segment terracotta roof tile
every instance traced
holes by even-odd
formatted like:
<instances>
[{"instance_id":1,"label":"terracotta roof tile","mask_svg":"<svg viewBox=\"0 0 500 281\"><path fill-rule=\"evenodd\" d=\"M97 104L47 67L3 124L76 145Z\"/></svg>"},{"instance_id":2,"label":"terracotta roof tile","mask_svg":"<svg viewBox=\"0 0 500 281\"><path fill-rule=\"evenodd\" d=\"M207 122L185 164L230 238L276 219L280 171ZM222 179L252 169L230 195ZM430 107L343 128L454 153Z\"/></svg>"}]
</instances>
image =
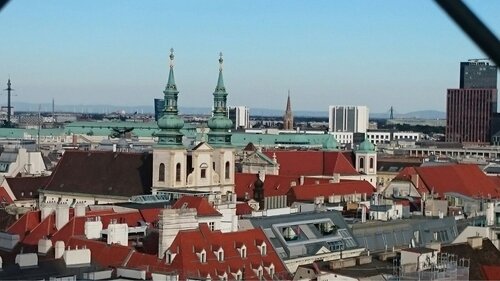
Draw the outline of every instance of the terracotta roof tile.
<instances>
[{"instance_id":1,"label":"terracotta roof tile","mask_svg":"<svg viewBox=\"0 0 500 281\"><path fill-rule=\"evenodd\" d=\"M485 278L485 280L499 280L500 276L500 265L482 265L481 268L481 270Z\"/></svg>"},{"instance_id":2,"label":"terracotta roof tile","mask_svg":"<svg viewBox=\"0 0 500 281\"><path fill-rule=\"evenodd\" d=\"M21 242L23 240L27 233L31 232L34 228L40 224L40 211L30 211L23 215L23 216L7 229L7 232L10 233L15 234L19 234Z\"/></svg>"},{"instance_id":3,"label":"terracotta roof tile","mask_svg":"<svg viewBox=\"0 0 500 281\"><path fill-rule=\"evenodd\" d=\"M0 204L7 204L5 205L12 204L14 202L10 195L8 193L5 189L5 187L1 186L0 187Z\"/></svg>"},{"instance_id":4,"label":"terracotta roof tile","mask_svg":"<svg viewBox=\"0 0 500 281\"><path fill-rule=\"evenodd\" d=\"M206 224L201 224L199 229L180 231L170 247L171 252L177 253L171 264L167 264L164 259L159 261L156 256L138 253L133 253L126 267L142 268L154 271L170 272L175 271L180 274L179 279L184 280L190 277L201 277L210 274L212 278L223 275L225 271L230 279L234 278L231 274L239 270L244 271L244 279L256 279L257 277L251 268L265 264L273 263L278 279L282 280L291 278L288 272L261 229L255 229L243 231L224 233L217 231L211 232ZM260 239L268 244L266 256L262 256L256 245L255 241ZM220 262L211 247L213 245L218 245L224 250L224 259ZM235 246L238 243L243 243L247 248L247 257L243 260ZM206 263L201 263L196 253L197 249L205 249L206 253ZM270 277L264 269L264 279L270 279Z\"/></svg>"},{"instance_id":5,"label":"terracotta roof tile","mask_svg":"<svg viewBox=\"0 0 500 281\"><path fill-rule=\"evenodd\" d=\"M206 197L183 196L173 204L172 209L193 208L197 210L197 216L222 216L208 201Z\"/></svg>"},{"instance_id":6,"label":"terracotta roof tile","mask_svg":"<svg viewBox=\"0 0 500 281\"><path fill-rule=\"evenodd\" d=\"M500 193L497 187L491 179L481 171L477 165L471 164L457 164L453 165L428 166L424 167L407 167L400 172L396 178L398 180L409 180L419 185L419 192L423 193L423 189L426 193L433 192L441 197L444 196L444 193L453 192L459 193L471 197L485 197L500 198Z\"/></svg>"},{"instance_id":7,"label":"terracotta roof tile","mask_svg":"<svg viewBox=\"0 0 500 281\"><path fill-rule=\"evenodd\" d=\"M291 202L296 201L313 201L316 197L323 196L325 197L325 201L330 195L344 195L357 193L358 194L362 194L366 193L368 197L374 193L374 188L369 182L365 181L343 181L339 183L313 184L315 185L303 185L292 187L291 194Z\"/></svg>"},{"instance_id":8,"label":"terracotta roof tile","mask_svg":"<svg viewBox=\"0 0 500 281\"><path fill-rule=\"evenodd\" d=\"M241 215L246 215L251 214L253 210L247 203L241 202L236 204L236 215L240 216Z\"/></svg>"},{"instance_id":9,"label":"terracotta roof tile","mask_svg":"<svg viewBox=\"0 0 500 281\"><path fill-rule=\"evenodd\" d=\"M358 174L350 161L342 152L328 151L302 151L288 150L290 151L279 150L273 151L269 150L264 152L266 156L271 157L275 154L280 167L279 171L280 175L295 176L330 175L337 173L343 175L349 175Z\"/></svg>"}]
</instances>

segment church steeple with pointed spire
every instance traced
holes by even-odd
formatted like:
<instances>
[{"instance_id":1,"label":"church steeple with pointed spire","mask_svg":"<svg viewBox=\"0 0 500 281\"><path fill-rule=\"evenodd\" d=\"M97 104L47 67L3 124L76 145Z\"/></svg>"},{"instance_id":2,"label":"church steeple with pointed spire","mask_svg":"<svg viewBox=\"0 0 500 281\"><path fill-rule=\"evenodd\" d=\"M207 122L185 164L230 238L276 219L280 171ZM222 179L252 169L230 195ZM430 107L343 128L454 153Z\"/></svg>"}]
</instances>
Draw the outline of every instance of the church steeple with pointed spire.
<instances>
[{"instance_id":1,"label":"church steeple with pointed spire","mask_svg":"<svg viewBox=\"0 0 500 281\"><path fill-rule=\"evenodd\" d=\"M157 134L159 138L158 141L158 145L175 146L182 146L182 138L183 134L179 131L184 127L184 122L178 115L178 110L177 103L179 91L177 89L174 76L174 58L173 49L170 49L170 67L168 81L164 91L164 100L165 106L163 111L163 115L157 122L161 131Z\"/></svg>"},{"instance_id":2,"label":"church steeple with pointed spire","mask_svg":"<svg viewBox=\"0 0 500 281\"><path fill-rule=\"evenodd\" d=\"M219 64L219 73L217 85L213 94L214 100L213 111L213 115L208 122L208 126L210 130L208 134L208 143L215 146L227 146L231 145L231 134L229 131L233 126L232 121L228 118L227 113L227 93L224 85L223 76L222 69L223 71L223 62L222 53L220 53Z\"/></svg>"},{"instance_id":3,"label":"church steeple with pointed spire","mask_svg":"<svg viewBox=\"0 0 500 281\"><path fill-rule=\"evenodd\" d=\"M288 95L285 113L283 119L283 129L286 130L293 130L293 123L294 123L293 119L293 115L291 107L290 96L290 91L288 91Z\"/></svg>"}]
</instances>

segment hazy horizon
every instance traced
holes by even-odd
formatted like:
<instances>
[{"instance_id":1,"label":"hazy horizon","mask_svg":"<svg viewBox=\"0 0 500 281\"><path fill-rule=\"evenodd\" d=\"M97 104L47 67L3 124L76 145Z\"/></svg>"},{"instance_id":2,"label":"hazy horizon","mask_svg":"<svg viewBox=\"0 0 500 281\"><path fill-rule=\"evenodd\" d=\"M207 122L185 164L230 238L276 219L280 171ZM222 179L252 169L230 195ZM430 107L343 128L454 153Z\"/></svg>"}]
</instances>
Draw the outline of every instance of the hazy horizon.
<instances>
[{"instance_id":1,"label":"hazy horizon","mask_svg":"<svg viewBox=\"0 0 500 281\"><path fill-rule=\"evenodd\" d=\"M290 90L293 111L327 111L329 105L367 105L371 112L387 112L392 105L399 113L426 110L445 111L446 88L458 88L459 62L469 59L486 57L477 47L433 1L291 1L177 1L62 1L54 0L42 1L9 1L0 14L0 36L6 42L0 45L0 84L3 90L10 75L15 93L13 102L50 103L53 97L57 104L114 104L125 107L136 104L153 105L153 98L162 98L168 74L168 57L171 46L175 49L175 73L181 107L211 107L213 91L217 80L219 51L224 52L224 76L229 105L245 105L251 108L284 109L288 90ZM497 35L500 30L500 1L464 1Z\"/></svg>"}]
</instances>

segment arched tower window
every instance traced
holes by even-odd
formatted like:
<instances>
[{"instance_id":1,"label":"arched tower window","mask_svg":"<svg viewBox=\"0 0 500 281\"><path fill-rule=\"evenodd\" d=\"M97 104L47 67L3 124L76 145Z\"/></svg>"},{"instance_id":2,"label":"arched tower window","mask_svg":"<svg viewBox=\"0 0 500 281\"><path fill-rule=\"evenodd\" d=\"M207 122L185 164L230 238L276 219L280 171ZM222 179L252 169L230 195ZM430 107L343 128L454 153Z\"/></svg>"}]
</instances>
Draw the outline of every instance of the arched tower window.
<instances>
[{"instance_id":1,"label":"arched tower window","mask_svg":"<svg viewBox=\"0 0 500 281\"><path fill-rule=\"evenodd\" d=\"M360 157L359 160L359 167L360 169L364 169L364 157Z\"/></svg>"},{"instance_id":2,"label":"arched tower window","mask_svg":"<svg viewBox=\"0 0 500 281\"><path fill-rule=\"evenodd\" d=\"M176 181L179 182L181 181L181 165L182 164L178 163L176 165Z\"/></svg>"},{"instance_id":3,"label":"arched tower window","mask_svg":"<svg viewBox=\"0 0 500 281\"><path fill-rule=\"evenodd\" d=\"M374 168L374 158L370 158L369 163L369 168L372 169Z\"/></svg>"},{"instance_id":4,"label":"arched tower window","mask_svg":"<svg viewBox=\"0 0 500 281\"><path fill-rule=\"evenodd\" d=\"M158 177L158 181L164 182L165 180L165 164L163 163L162 162L159 166Z\"/></svg>"},{"instance_id":5,"label":"arched tower window","mask_svg":"<svg viewBox=\"0 0 500 281\"><path fill-rule=\"evenodd\" d=\"M228 160L225 164L225 179L230 179L230 163Z\"/></svg>"}]
</instances>

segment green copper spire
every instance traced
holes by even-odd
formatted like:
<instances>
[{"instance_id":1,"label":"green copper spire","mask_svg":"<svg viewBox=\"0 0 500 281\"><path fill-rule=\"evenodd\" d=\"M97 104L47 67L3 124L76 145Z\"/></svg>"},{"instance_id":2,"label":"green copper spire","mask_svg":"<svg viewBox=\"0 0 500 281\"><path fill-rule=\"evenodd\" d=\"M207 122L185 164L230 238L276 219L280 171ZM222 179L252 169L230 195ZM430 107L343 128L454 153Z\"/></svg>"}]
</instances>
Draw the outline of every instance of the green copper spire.
<instances>
[{"instance_id":1,"label":"green copper spire","mask_svg":"<svg viewBox=\"0 0 500 281\"><path fill-rule=\"evenodd\" d=\"M178 116L177 99L178 101L178 91L175 83L173 67L174 65L174 58L173 49L170 49L170 68L168 81L165 90L163 91L164 95L164 102L165 106L163 111L163 115L158 121L158 126L161 131L157 134L159 138L158 141L158 145L175 146L182 146L182 134L180 131L184 125L184 121Z\"/></svg>"},{"instance_id":2,"label":"green copper spire","mask_svg":"<svg viewBox=\"0 0 500 281\"><path fill-rule=\"evenodd\" d=\"M222 72L223 68L223 62L222 53L220 53L219 64L219 75L217 85L215 90L213 94L214 98L213 115L208 122L208 127L210 128L210 132L208 134L208 143L215 146L231 146L231 134L229 131L233 126L232 121L228 118L227 113L227 93L224 85Z\"/></svg>"}]
</instances>

